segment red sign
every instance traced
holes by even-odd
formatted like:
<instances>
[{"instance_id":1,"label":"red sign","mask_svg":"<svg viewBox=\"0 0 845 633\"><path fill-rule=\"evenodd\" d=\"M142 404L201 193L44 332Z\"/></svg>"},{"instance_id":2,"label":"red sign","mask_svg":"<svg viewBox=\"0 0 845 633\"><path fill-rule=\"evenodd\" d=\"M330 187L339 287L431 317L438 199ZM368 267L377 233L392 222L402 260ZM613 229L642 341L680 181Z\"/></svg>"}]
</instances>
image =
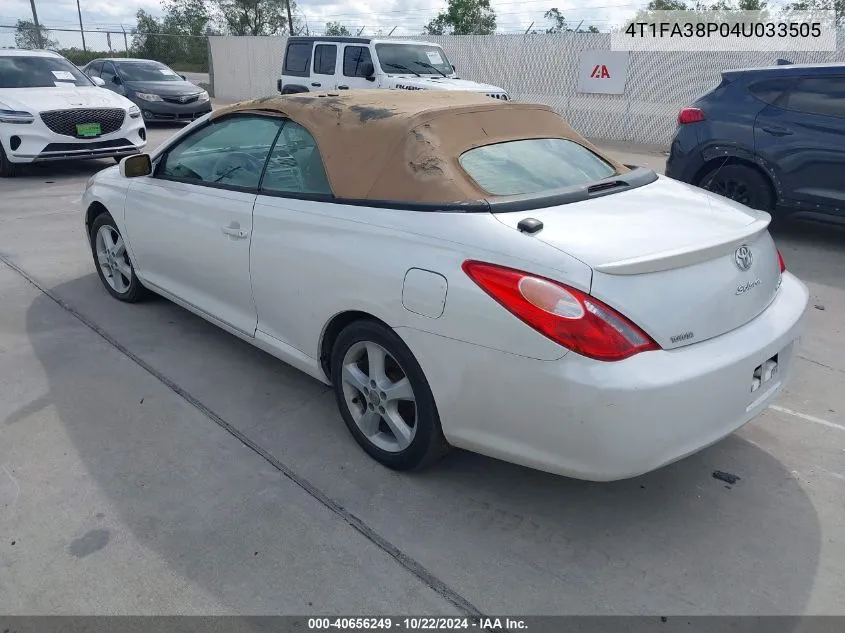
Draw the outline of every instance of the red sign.
<instances>
[{"instance_id":1,"label":"red sign","mask_svg":"<svg viewBox=\"0 0 845 633\"><path fill-rule=\"evenodd\" d=\"M591 78L612 78L608 70L606 65L600 64L594 67L590 75Z\"/></svg>"}]
</instances>

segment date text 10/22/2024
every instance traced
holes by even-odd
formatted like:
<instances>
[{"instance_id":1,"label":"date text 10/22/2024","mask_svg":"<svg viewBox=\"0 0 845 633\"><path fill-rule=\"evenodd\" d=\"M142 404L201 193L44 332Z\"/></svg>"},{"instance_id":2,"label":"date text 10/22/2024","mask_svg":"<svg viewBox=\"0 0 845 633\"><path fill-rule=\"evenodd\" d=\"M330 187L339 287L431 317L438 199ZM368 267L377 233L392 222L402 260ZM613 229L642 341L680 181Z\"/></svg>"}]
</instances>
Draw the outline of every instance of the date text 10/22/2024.
<instances>
[{"instance_id":1,"label":"date text 10/22/2024","mask_svg":"<svg viewBox=\"0 0 845 633\"><path fill-rule=\"evenodd\" d=\"M317 617L308 619L308 630L315 631L332 631L391 630L400 632L425 631L476 630L483 631L510 631L527 630L526 622L518 618L480 617L401 617L397 618L385 617L336 617Z\"/></svg>"}]
</instances>

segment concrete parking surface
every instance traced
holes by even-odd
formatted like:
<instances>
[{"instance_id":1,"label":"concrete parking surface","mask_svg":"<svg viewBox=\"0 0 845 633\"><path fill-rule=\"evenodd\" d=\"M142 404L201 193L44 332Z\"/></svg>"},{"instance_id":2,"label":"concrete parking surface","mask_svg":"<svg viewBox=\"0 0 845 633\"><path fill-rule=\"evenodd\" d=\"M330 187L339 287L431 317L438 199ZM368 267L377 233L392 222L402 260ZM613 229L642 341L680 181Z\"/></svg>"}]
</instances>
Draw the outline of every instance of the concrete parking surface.
<instances>
[{"instance_id":1,"label":"concrete parking surface","mask_svg":"<svg viewBox=\"0 0 845 633\"><path fill-rule=\"evenodd\" d=\"M786 227L774 234L789 268L810 286L813 304L793 383L772 408L728 439L683 461L640 478L609 484L589 483L548 475L457 450L429 471L412 475L390 472L369 459L350 438L327 388L161 298L130 306L111 299L97 279L84 233L79 198L86 179L110 162L34 166L19 178L0 182L0 327L0 614L458 614L845 614L845 231L809 226ZM664 156L617 146L609 149L624 161L662 169ZM740 476L733 486L712 477L714 469ZM151 129L151 146L174 131Z\"/></svg>"}]
</instances>

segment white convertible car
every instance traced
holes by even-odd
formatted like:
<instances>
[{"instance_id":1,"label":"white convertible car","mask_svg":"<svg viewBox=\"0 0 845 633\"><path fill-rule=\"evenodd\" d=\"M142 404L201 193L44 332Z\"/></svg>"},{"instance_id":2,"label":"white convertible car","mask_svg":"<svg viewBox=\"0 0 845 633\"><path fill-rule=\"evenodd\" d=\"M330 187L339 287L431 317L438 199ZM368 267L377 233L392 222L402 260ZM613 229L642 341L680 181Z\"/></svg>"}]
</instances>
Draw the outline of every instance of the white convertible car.
<instances>
[{"instance_id":1,"label":"white convertible car","mask_svg":"<svg viewBox=\"0 0 845 633\"><path fill-rule=\"evenodd\" d=\"M808 303L808 289L787 271L767 229L771 216L641 168L622 165L596 150L547 106L494 100L475 94L368 90L259 99L220 109L183 129L151 155L135 155L91 178L84 195L84 218L96 268L108 293L129 303L156 292L333 387L342 417L357 442L376 460L396 470L421 467L455 446L538 469L582 479L609 480L633 477L685 457L729 435L765 409L789 378Z\"/></svg>"}]
</instances>

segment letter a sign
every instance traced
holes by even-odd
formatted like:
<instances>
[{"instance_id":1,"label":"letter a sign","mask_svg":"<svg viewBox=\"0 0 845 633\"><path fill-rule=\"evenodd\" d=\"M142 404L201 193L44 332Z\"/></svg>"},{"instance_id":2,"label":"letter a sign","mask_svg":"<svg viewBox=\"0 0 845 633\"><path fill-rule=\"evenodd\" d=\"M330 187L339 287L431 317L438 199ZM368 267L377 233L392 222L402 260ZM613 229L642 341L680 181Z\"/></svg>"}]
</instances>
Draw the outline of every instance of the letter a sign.
<instances>
[{"instance_id":1,"label":"letter a sign","mask_svg":"<svg viewBox=\"0 0 845 633\"><path fill-rule=\"evenodd\" d=\"M629 62L629 52L625 51L591 50L585 50L580 53L577 89L579 93L624 94L626 85Z\"/></svg>"}]
</instances>

